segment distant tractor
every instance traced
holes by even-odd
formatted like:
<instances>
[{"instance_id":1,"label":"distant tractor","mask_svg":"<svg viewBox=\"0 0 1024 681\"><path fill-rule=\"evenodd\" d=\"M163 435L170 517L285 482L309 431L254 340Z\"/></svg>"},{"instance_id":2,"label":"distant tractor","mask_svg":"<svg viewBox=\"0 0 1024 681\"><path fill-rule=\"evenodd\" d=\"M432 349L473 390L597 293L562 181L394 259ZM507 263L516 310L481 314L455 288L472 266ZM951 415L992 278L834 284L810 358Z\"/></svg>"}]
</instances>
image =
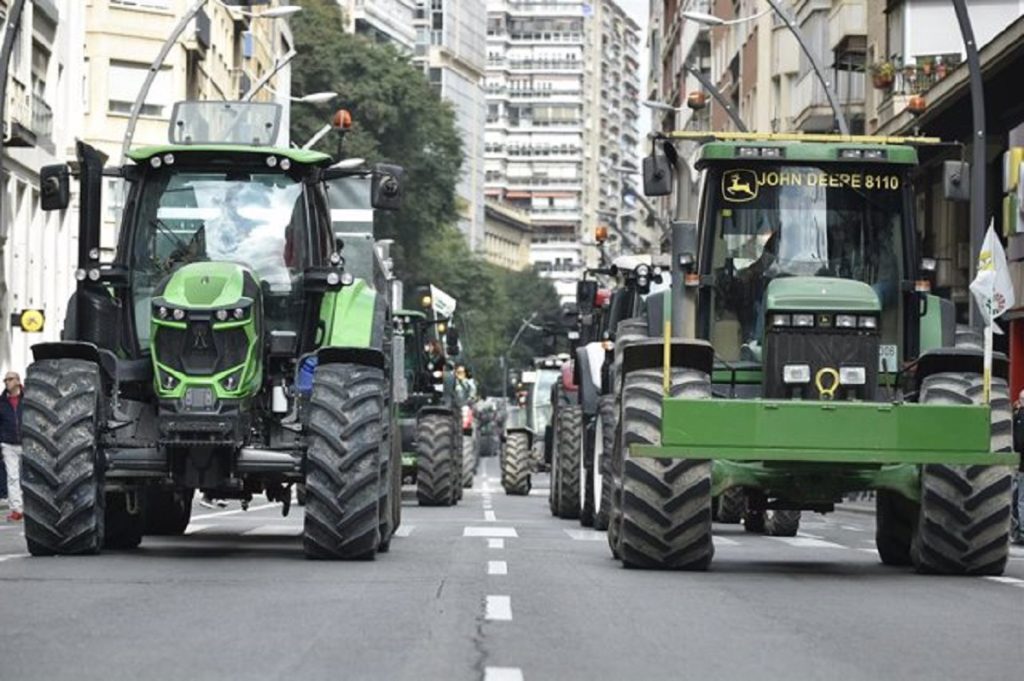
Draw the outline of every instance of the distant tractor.
<instances>
[{"instance_id":1,"label":"distant tractor","mask_svg":"<svg viewBox=\"0 0 1024 681\"><path fill-rule=\"evenodd\" d=\"M917 148L929 140L837 137L811 141L795 136L700 133L697 165L703 177L698 224L679 228L674 255L673 336L634 341L624 347L617 451L621 473L610 519L617 538L611 549L629 567L698 570L708 569L713 557L712 501L731 490L741 490L746 529L791 535L797 531L800 511L830 512L846 492L877 491L876 545L882 562L940 574L999 575L1008 561L1011 479L1019 460L1012 450L1006 357L996 356L989 403L985 404L981 352L976 346L957 345L953 303L930 293L926 260L920 257L911 179L918 162ZM688 135L679 132L657 141L656 153L644 161L645 194L667 196L673 189L674 140Z\"/></svg>"},{"instance_id":2,"label":"distant tractor","mask_svg":"<svg viewBox=\"0 0 1024 681\"><path fill-rule=\"evenodd\" d=\"M255 494L264 494L288 512L294 485L304 484L306 499L302 546L310 559L367 559L388 548L400 514L399 448L395 407L389 399L395 365L385 274L373 248L364 263L333 233L331 211L337 209L396 209L401 195L401 168L383 165L369 168L307 150L272 147L280 120L279 105L235 102L186 102L174 106L169 144L132 150L128 166L104 169L102 154L82 142L77 145L80 219L78 287L70 302L61 342L34 345L24 405L25 536L32 555L97 553L104 548L135 548L148 533L181 534L188 523L194 491L247 504ZM122 177L128 188L114 260L101 262L100 233L104 176ZM69 207L71 168L62 164L41 170L43 209L60 211ZM366 205L346 205L330 187L339 180L364 184Z\"/></svg>"}]
</instances>

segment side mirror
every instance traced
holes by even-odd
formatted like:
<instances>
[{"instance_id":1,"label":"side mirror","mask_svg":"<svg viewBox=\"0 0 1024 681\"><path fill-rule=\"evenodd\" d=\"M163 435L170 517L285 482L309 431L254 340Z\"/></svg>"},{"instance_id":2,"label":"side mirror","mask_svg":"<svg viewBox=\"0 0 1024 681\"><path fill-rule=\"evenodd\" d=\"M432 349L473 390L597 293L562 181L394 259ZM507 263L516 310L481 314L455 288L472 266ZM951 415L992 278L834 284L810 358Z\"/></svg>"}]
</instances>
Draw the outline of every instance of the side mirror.
<instances>
[{"instance_id":1,"label":"side mirror","mask_svg":"<svg viewBox=\"0 0 1024 681\"><path fill-rule=\"evenodd\" d=\"M577 292L576 297L578 310L580 314L586 314L592 312L594 308L598 290L598 282L595 280L582 280L577 282Z\"/></svg>"},{"instance_id":2,"label":"side mirror","mask_svg":"<svg viewBox=\"0 0 1024 681\"><path fill-rule=\"evenodd\" d=\"M672 191L673 181L672 167L667 156L661 154L653 153L643 159L643 191L646 197L665 196L670 195Z\"/></svg>"},{"instance_id":3,"label":"side mirror","mask_svg":"<svg viewBox=\"0 0 1024 681\"><path fill-rule=\"evenodd\" d=\"M945 200L963 202L970 201L970 164L962 161L944 161L943 166L943 188Z\"/></svg>"},{"instance_id":4,"label":"side mirror","mask_svg":"<svg viewBox=\"0 0 1024 681\"><path fill-rule=\"evenodd\" d=\"M66 209L70 202L70 168L65 164L43 166L40 171L41 208L46 211Z\"/></svg>"},{"instance_id":5,"label":"side mirror","mask_svg":"<svg viewBox=\"0 0 1024 681\"><path fill-rule=\"evenodd\" d=\"M389 164L377 164L373 170L371 184L371 203L373 208L381 210L398 210L401 206L401 181L405 171L401 166Z\"/></svg>"}]
</instances>

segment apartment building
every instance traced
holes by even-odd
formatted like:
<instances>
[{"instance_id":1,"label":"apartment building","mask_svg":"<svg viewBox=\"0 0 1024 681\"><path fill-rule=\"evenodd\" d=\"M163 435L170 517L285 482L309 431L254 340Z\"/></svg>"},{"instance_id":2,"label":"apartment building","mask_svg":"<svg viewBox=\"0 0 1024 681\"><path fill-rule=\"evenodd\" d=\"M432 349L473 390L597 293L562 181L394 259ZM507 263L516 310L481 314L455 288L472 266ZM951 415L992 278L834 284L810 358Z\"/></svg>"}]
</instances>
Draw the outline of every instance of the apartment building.
<instances>
[{"instance_id":1,"label":"apartment building","mask_svg":"<svg viewBox=\"0 0 1024 681\"><path fill-rule=\"evenodd\" d=\"M382 43L390 43L403 52L411 54L416 46L416 34L413 21L418 0L337 0L342 9L345 29L348 33L363 35Z\"/></svg>"},{"instance_id":2,"label":"apartment building","mask_svg":"<svg viewBox=\"0 0 1024 681\"><path fill-rule=\"evenodd\" d=\"M463 158L462 175L456 189L459 197L460 216L459 226L473 252L485 251L484 162L484 139L487 105L484 84L487 54L487 7L479 0L417 0L414 22L416 37L414 63L422 67L431 84L442 98L450 102L454 108L457 126L463 142Z\"/></svg>"},{"instance_id":3,"label":"apartment building","mask_svg":"<svg viewBox=\"0 0 1024 681\"><path fill-rule=\"evenodd\" d=\"M0 201L0 339L0 368L22 372L31 360L30 346L38 342L58 340L68 300L75 286L74 271L77 266L77 205L55 214L40 211L39 167L62 162L74 153L75 139L82 136L80 112L85 101L82 39L85 7L79 0L37 0L25 3L16 30L10 63L7 73L2 157L4 186ZM42 309L47 320L42 333L28 333L11 327L11 315L26 309ZM0 13L5 26L14 0L0 0Z\"/></svg>"},{"instance_id":4,"label":"apartment building","mask_svg":"<svg viewBox=\"0 0 1024 681\"><path fill-rule=\"evenodd\" d=\"M514 270L521 270L530 266L531 223L528 211L514 208L507 203L488 199L485 203L485 229L483 253L487 261L504 268Z\"/></svg>"}]
</instances>

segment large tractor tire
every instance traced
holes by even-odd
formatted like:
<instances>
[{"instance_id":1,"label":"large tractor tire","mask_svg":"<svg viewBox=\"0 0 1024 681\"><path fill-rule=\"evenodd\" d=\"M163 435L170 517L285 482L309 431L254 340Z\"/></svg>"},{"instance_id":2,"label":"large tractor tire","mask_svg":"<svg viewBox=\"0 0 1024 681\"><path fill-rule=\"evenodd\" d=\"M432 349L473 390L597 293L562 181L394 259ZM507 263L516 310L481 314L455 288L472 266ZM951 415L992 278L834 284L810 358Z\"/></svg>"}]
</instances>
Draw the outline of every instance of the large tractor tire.
<instances>
[{"instance_id":1,"label":"large tractor tire","mask_svg":"<svg viewBox=\"0 0 1024 681\"><path fill-rule=\"evenodd\" d=\"M897 493L887 490L879 490L876 494L876 547L883 565L906 566L912 564L910 549L916 523L920 512L919 505Z\"/></svg>"},{"instance_id":2,"label":"large tractor tire","mask_svg":"<svg viewBox=\"0 0 1024 681\"><path fill-rule=\"evenodd\" d=\"M145 490L145 515L144 534L151 535L178 536L184 534L190 520L194 495L194 489L174 488L169 489L152 486Z\"/></svg>"},{"instance_id":3,"label":"large tractor tire","mask_svg":"<svg viewBox=\"0 0 1024 681\"><path fill-rule=\"evenodd\" d=\"M613 476L610 470L615 438L615 399L613 395L602 395L599 399L599 410L595 436L595 446L594 467L592 471L595 509L594 522L594 530L607 530L609 525L609 516L612 492Z\"/></svg>"},{"instance_id":4,"label":"large tractor tire","mask_svg":"<svg viewBox=\"0 0 1024 681\"><path fill-rule=\"evenodd\" d=\"M380 456L381 464L379 483L379 523L380 543L377 550L382 553L389 552L391 540L400 523L401 469L400 437L396 422L389 409L385 415L389 417L381 424L382 430L388 434L387 439L382 443Z\"/></svg>"},{"instance_id":5,"label":"large tractor tire","mask_svg":"<svg viewBox=\"0 0 1024 681\"><path fill-rule=\"evenodd\" d=\"M475 475L478 462L478 439L473 431L468 433L464 431L462 439L462 476L461 483L463 488L472 488L474 475Z\"/></svg>"},{"instance_id":6,"label":"large tractor tire","mask_svg":"<svg viewBox=\"0 0 1024 681\"><path fill-rule=\"evenodd\" d=\"M96 554L104 545L104 489L103 470L95 464L103 456L98 447L98 425L102 420L104 400L99 369L95 363L76 359L35 361L28 369L23 407L23 433L22 484L25 500L25 534L28 550L33 555Z\"/></svg>"},{"instance_id":7,"label":"large tractor tire","mask_svg":"<svg viewBox=\"0 0 1024 681\"><path fill-rule=\"evenodd\" d=\"M785 537L794 537L798 533L802 513L798 510L770 510L764 511L764 531L768 536Z\"/></svg>"},{"instance_id":8,"label":"large tractor tire","mask_svg":"<svg viewBox=\"0 0 1024 681\"><path fill-rule=\"evenodd\" d=\"M145 518L142 506L138 505L132 507L129 503L129 494L119 493L106 493L104 528L104 548L125 550L137 548L142 541L145 525Z\"/></svg>"},{"instance_id":9,"label":"large tractor tire","mask_svg":"<svg viewBox=\"0 0 1024 681\"><path fill-rule=\"evenodd\" d=\"M632 457L625 449L635 444L657 444L661 442L662 401L662 370L635 370L623 376L621 440L624 456L621 488L621 518L618 553L625 567L697 570L707 569L713 556L711 505L711 462L705 461ZM711 396L710 378L706 373L690 369L672 369L670 396L692 399L705 399Z\"/></svg>"},{"instance_id":10,"label":"large tractor tire","mask_svg":"<svg viewBox=\"0 0 1024 681\"><path fill-rule=\"evenodd\" d=\"M746 495L743 487L733 487L724 491L716 500L718 507L716 520L721 523L728 524L737 524L741 522L746 504Z\"/></svg>"},{"instance_id":11,"label":"large tractor tire","mask_svg":"<svg viewBox=\"0 0 1024 681\"><path fill-rule=\"evenodd\" d=\"M528 435L523 432L511 432L507 434L505 446L501 458L501 479L502 485L507 495L528 495L532 485L530 471L530 459L531 455Z\"/></svg>"},{"instance_id":12,"label":"large tractor tire","mask_svg":"<svg viewBox=\"0 0 1024 681\"><path fill-rule=\"evenodd\" d=\"M558 422L555 428L556 438L552 473L553 479L552 488L557 490L554 496L556 503L554 514L562 519L578 519L580 515L582 452L582 409L577 405L562 405L556 415Z\"/></svg>"},{"instance_id":13,"label":"large tractor tire","mask_svg":"<svg viewBox=\"0 0 1024 681\"><path fill-rule=\"evenodd\" d=\"M373 559L380 544L380 493L382 426L388 387L382 369L354 364L320 364L315 374L309 408L306 484L307 496L304 518L304 549L307 557L319 559Z\"/></svg>"},{"instance_id":14,"label":"large tractor tire","mask_svg":"<svg viewBox=\"0 0 1024 681\"><path fill-rule=\"evenodd\" d=\"M456 451L459 439L454 419L448 414L431 413L420 416L417 421L416 441L417 471L417 498L420 506L452 506L457 500L456 488L459 488L460 471L456 467L459 457Z\"/></svg>"},{"instance_id":15,"label":"large tractor tire","mask_svg":"<svg viewBox=\"0 0 1024 681\"><path fill-rule=\"evenodd\" d=\"M1009 558L1011 504L1013 468L1006 466L956 466L928 463L922 467L920 512L911 547L911 557L917 572L941 574L1001 575ZM926 377L920 387L919 402L927 404L969 405L983 403L982 378L980 374L944 372ZM993 378L991 389L991 452L1009 452L1012 447L1012 418L1008 387L1004 379Z\"/></svg>"}]
</instances>

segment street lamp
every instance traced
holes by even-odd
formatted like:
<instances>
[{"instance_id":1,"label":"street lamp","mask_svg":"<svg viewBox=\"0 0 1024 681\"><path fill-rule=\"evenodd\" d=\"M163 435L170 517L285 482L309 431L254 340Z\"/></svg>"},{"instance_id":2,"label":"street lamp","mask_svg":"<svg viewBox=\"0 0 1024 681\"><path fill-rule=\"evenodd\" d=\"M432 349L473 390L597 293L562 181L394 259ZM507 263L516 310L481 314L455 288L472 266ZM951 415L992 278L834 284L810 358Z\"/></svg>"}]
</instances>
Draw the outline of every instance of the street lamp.
<instances>
[{"instance_id":1,"label":"street lamp","mask_svg":"<svg viewBox=\"0 0 1024 681\"><path fill-rule=\"evenodd\" d=\"M793 35L804 54L808 59L815 74L824 87L826 97L832 109L841 134L850 135L849 127L845 116L838 104L831 85L827 80L818 59L808 46L801 31L791 19L789 13L774 0L766 0L770 7L780 18ZM713 15L693 12L687 12L683 14L697 23L713 26L722 26L740 22L737 20L727 21Z\"/></svg>"},{"instance_id":2,"label":"street lamp","mask_svg":"<svg viewBox=\"0 0 1024 681\"><path fill-rule=\"evenodd\" d=\"M723 108L739 132L746 132L747 128L736 111L733 105L721 92L699 69L695 68L684 62L683 66L685 70L696 78L701 84ZM662 102L653 100L646 100L641 104L653 110L676 113L682 111L681 107L677 108Z\"/></svg>"},{"instance_id":3,"label":"street lamp","mask_svg":"<svg viewBox=\"0 0 1024 681\"><path fill-rule=\"evenodd\" d=\"M508 369L508 357L524 331L528 327L536 330L541 328L531 323L538 316L539 312L534 312L529 318L525 319L506 350L501 357L503 380L503 397L508 397L508 380L509 376Z\"/></svg>"},{"instance_id":4,"label":"street lamp","mask_svg":"<svg viewBox=\"0 0 1024 681\"><path fill-rule=\"evenodd\" d=\"M196 0L182 17L164 42L159 53L150 66L149 70L132 107L121 149L121 163L124 163L133 138L134 132L142 107L154 80L170 51L189 24L210 0ZM261 11L255 13L233 8L237 12L253 18L262 18L275 19L290 16L301 10L300 6L286 5ZM214 0L223 6L232 10L232 6L224 5L223 0Z\"/></svg>"},{"instance_id":5,"label":"street lamp","mask_svg":"<svg viewBox=\"0 0 1024 681\"><path fill-rule=\"evenodd\" d=\"M283 95L291 102L313 104L320 104L329 102L338 97L339 93L332 91L322 91L298 96ZM263 85L265 89L275 95L281 95L283 94L268 85Z\"/></svg>"},{"instance_id":6,"label":"street lamp","mask_svg":"<svg viewBox=\"0 0 1024 681\"><path fill-rule=\"evenodd\" d=\"M731 20L725 20L711 14L700 12L685 11L680 15L684 18L708 26L713 26L718 27L739 24L759 18L771 12L771 8L755 14Z\"/></svg>"}]
</instances>

